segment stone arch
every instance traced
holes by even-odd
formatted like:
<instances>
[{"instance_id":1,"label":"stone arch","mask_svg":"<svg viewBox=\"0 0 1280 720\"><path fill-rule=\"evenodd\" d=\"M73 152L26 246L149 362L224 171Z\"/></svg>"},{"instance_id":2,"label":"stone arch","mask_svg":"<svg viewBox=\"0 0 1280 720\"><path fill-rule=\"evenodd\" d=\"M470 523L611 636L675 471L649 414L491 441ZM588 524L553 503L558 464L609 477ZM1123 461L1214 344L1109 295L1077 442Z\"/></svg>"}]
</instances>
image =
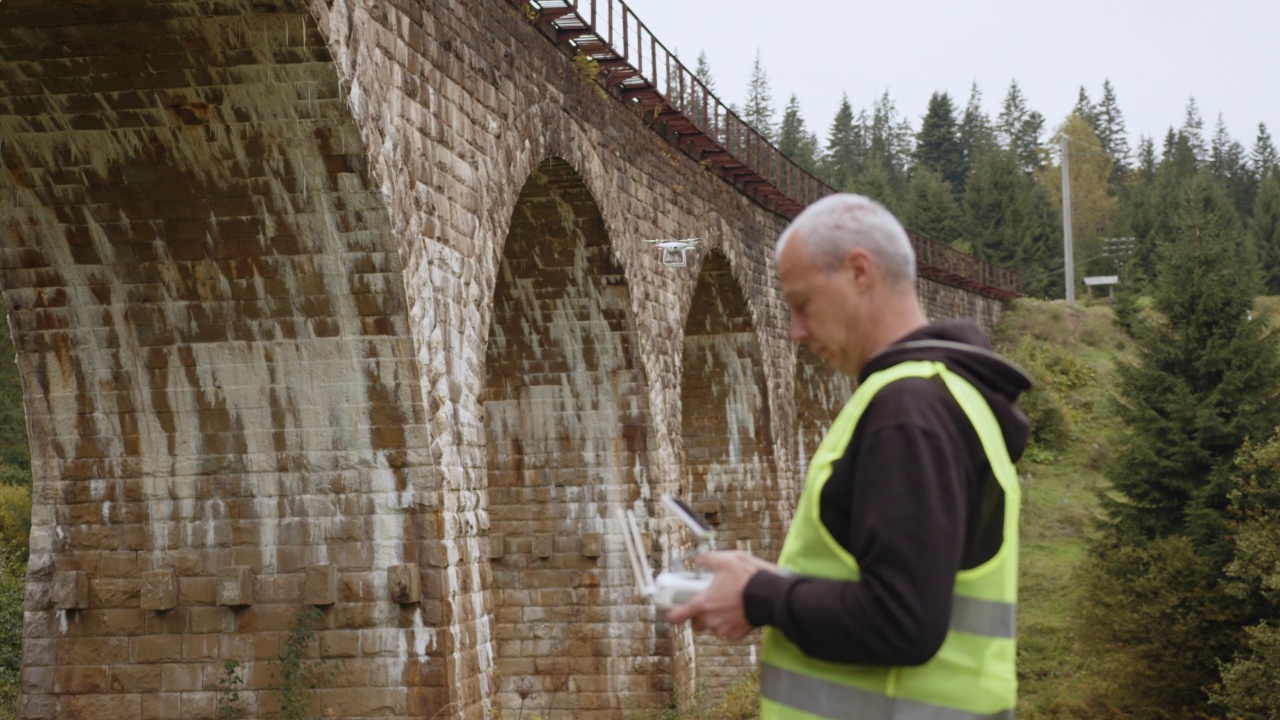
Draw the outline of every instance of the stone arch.
<instances>
[{"instance_id":1,"label":"stone arch","mask_svg":"<svg viewBox=\"0 0 1280 720\"><path fill-rule=\"evenodd\" d=\"M716 529L722 547L734 545L736 535L758 537L766 494L774 490L775 459L766 373L748 303L732 273L728 258L718 250L711 250L703 260L685 326L681 384L682 420L688 499ZM781 542L781 537L761 540L766 545ZM743 547L756 553L769 547Z\"/></svg>"},{"instance_id":2,"label":"stone arch","mask_svg":"<svg viewBox=\"0 0 1280 720\"><path fill-rule=\"evenodd\" d=\"M748 303L733 274L729 259L717 249L708 252L702 261L684 332L681 395L686 500L716 530L719 549L741 548L766 557L775 557L783 539L774 514L777 470L766 371ZM721 689L740 676L749 662L747 646L722 644L700 636L695 673L707 687Z\"/></svg>"},{"instance_id":3,"label":"stone arch","mask_svg":"<svg viewBox=\"0 0 1280 720\"><path fill-rule=\"evenodd\" d=\"M609 523L622 509L639 503L652 433L647 379L640 361L629 290L622 268L614 257L599 209L579 174L564 160L552 156L536 166L518 195L496 279L485 353L485 384L481 413L486 431L495 667L500 682L495 703L502 708L547 712L557 696L559 708L576 708L575 717L616 717L622 708L657 705L665 699L653 678L669 671L669 643L646 618L651 611L636 602L633 577L620 544L610 541Z\"/></svg>"}]
</instances>

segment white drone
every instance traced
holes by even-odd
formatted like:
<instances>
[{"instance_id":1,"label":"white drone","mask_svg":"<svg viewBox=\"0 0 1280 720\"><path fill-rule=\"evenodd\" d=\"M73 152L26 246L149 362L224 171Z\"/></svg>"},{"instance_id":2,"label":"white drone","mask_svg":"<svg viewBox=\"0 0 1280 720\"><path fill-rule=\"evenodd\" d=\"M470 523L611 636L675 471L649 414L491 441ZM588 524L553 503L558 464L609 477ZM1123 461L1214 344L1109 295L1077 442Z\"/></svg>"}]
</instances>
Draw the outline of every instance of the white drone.
<instances>
[{"instance_id":1,"label":"white drone","mask_svg":"<svg viewBox=\"0 0 1280 720\"><path fill-rule=\"evenodd\" d=\"M661 239L645 241L651 244L655 245L662 250L662 261L664 265L672 267L687 267L687 253L701 242L701 238L690 238L688 239Z\"/></svg>"}]
</instances>

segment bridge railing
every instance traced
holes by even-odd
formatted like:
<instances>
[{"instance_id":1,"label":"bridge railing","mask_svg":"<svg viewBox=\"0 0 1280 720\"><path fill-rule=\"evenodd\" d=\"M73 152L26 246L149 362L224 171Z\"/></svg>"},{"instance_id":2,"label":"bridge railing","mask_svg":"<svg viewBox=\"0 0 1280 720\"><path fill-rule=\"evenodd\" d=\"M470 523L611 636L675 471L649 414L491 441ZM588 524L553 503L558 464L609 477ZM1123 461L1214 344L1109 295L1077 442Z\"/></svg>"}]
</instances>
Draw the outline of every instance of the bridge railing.
<instances>
[{"instance_id":1,"label":"bridge railing","mask_svg":"<svg viewBox=\"0 0 1280 720\"><path fill-rule=\"evenodd\" d=\"M677 133L679 140L696 157L715 166L719 173L788 217L795 217L806 205L838 191L796 163L726 105L645 26L623 0L510 0L515 5L528 8L557 40L598 64L607 86L618 87L624 100L636 103ZM912 231L921 274L1003 298L1022 294L1022 281L1016 273L965 254Z\"/></svg>"}]
</instances>

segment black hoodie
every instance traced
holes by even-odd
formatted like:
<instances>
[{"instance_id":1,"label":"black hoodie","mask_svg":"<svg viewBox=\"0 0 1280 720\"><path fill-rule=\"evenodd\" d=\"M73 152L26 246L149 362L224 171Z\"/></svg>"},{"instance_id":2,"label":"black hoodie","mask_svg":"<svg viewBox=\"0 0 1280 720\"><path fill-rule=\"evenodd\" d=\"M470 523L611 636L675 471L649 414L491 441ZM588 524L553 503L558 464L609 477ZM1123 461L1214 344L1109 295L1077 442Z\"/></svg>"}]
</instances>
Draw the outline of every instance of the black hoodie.
<instances>
[{"instance_id":1,"label":"black hoodie","mask_svg":"<svg viewBox=\"0 0 1280 720\"><path fill-rule=\"evenodd\" d=\"M992 473L975 430L940 378L909 378L886 385L869 403L841 460L837 462L820 498L820 517L834 538L858 560L862 577L858 583L758 572L743 592L746 615L751 624L776 626L808 656L830 661L878 665L919 665L935 655L947 634L956 572L988 560L1002 544L1004 495ZM871 358L857 380L906 360L938 360L973 384L983 394L1001 426L1012 460L1019 459L1028 441L1029 422L1014 402L1031 384L1023 372L994 353L979 327L970 321L944 321L920 328Z\"/></svg>"}]
</instances>

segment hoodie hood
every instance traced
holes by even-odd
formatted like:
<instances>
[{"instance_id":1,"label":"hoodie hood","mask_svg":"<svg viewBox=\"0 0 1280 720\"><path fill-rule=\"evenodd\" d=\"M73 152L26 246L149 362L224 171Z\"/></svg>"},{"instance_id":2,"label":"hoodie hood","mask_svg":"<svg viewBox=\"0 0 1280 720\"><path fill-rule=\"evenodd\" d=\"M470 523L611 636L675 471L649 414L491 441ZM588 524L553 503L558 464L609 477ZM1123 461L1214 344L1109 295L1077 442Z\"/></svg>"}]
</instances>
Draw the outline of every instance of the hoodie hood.
<instances>
[{"instance_id":1,"label":"hoodie hood","mask_svg":"<svg viewBox=\"0 0 1280 720\"><path fill-rule=\"evenodd\" d=\"M974 322L967 320L949 320L929 324L905 336L872 357L858 376L859 384L871 374L908 360L940 361L974 385L988 402L1002 430L1011 459L1016 462L1025 450L1030 434L1030 421L1016 403L1018 396L1032 387L1031 380L1023 370L993 351L984 333Z\"/></svg>"}]
</instances>

